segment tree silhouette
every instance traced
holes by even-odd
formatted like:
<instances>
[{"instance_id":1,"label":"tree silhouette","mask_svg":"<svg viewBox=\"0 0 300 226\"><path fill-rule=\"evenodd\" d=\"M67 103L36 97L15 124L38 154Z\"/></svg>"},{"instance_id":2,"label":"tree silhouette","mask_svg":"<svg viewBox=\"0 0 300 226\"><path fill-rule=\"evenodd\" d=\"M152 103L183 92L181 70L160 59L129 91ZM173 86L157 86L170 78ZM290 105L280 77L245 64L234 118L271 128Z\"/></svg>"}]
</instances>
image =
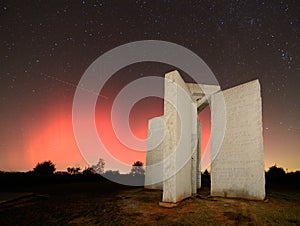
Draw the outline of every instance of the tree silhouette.
<instances>
[{"instance_id":1,"label":"tree silhouette","mask_svg":"<svg viewBox=\"0 0 300 226\"><path fill-rule=\"evenodd\" d=\"M90 167L86 168L85 168L82 173L84 175L94 175L95 173L94 169Z\"/></svg>"},{"instance_id":2,"label":"tree silhouette","mask_svg":"<svg viewBox=\"0 0 300 226\"><path fill-rule=\"evenodd\" d=\"M93 168L93 169L97 174L101 174L104 173L105 161L104 159L100 158L97 164L92 166L91 168Z\"/></svg>"},{"instance_id":3,"label":"tree silhouette","mask_svg":"<svg viewBox=\"0 0 300 226\"><path fill-rule=\"evenodd\" d=\"M207 177L211 176L210 175L207 169L203 172L203 176Z\"/></svg>"},{"instance_id":4,"label":"tree silhouette","mask_svg":"<svg viewBox=\"0 0 300 226\"><path fill-rule=\"evenodd\" d=\"M141 176L145 174L145 171L143 167L143 163L141 161L137 161L133 163L132 168L130 174L130 175L135 176Z\"/></svg>"},{"instance_id":5,"label":"tree silhouette","mask_svg":"<svg viewBox=\"0 0 300 226\"><path fill-rule=\"evenodd\" d=\"M286 174L283 168L279 167L278 168L276 164L275 165L270 167L266 174L267 179L272 183L276 182L280 182L284 179Z\"/></svg>"},{"instance_id":6,"label":"tree silhouette","mask_svg":"<svg viewBox=\"0 0 300 226\"><path fill-rule=\"evenodd\" d=\"M275 165L270 167L267 173L270 175L277 177L283 177L285 174L285 172L283 168L279 167L277 167L276 163Z\"/></svg>"},{"instance_id":7,"label":"tree silhouette","mask_svg":"<svg viewBox=\"0 0 300 226\"><path fill-rule=\"evenodd\" d=\"M38 175L52 175L55 171L56 169L54 164L49 160L50 161L45 161L41 163L40 164L39 162L33 170L34 173Z\"/></svg>"},{"instance_id":8,"label":"tree silhouette","mask_svg":"<svg viewBox=\"0 0 300 226\"><path fill-rule=\"evenodd\" d=\"M209 187L210 185L210 174L207 169L202 173L201 174L201 185L204 186Z\"/></svg>"},{"instance_id":9,"label":"tree silhouette","mask_svg":"<svg viewBox=\"0 0 300 226\"><path fill-rule=\"evenodd\" d=\"M80 170L81 170L80 167L75 167L77 168L73 167L68 167L67 170L68 173L74 175L75 174L79 174Z\"/></svg>"}]
</instances>

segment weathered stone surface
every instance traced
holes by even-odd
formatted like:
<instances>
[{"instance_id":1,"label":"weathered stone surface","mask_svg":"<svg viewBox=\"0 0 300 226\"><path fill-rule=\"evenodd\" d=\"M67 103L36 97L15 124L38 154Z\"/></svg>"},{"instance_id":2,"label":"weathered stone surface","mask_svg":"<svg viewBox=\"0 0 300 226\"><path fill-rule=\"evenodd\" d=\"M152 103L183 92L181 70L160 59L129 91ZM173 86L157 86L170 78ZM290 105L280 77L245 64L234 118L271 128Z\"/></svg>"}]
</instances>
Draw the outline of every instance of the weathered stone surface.
<instances>
[{"instance_id":1,"label":"weathered stone surface","mask_svg":"<svg viewBox=\"0 0 300 226\"><path fill-rule=\"evenodd\" d=\"M164 144L164 174L165 178L163 184L163 202L171 202L175 203L187 197L191 196L191 167L192 145L191 143L192 139L192 122L191 118L192 114L192 101L189 90L177 71L174 71L166 74L165 87L165 91L164 112L167 129Z\"/></svg>"},{"instance_id":2,"label":"weathered stone surface","mask_svg":"<svg viewBox=\"0 0 300 226\"><path fill-rule=\"evenodd\" d=\"M200 122L197 116L197 135L198 139L197 148L197 158L198 156L196 168L197 176L196 174L197 178L197 189L200 189L201 187L201 149L202 151L201 146L202 134L201 130L202 132L202 127Z\"/></svg>"},{"instance_id":3,"label":"weathered stone surface","mask_svg":"<svg viewBox=\"0 0 300 226\"><path fill-rule=\"evenodd\" d=\"M238 197L263 200L265 197L265 183L264 164L263 149L262 126L262 106L260 92L260 85L258 80L250 82L213 95L211 99L211 107L212 127L211 138L212 142L211 147L211 156L216 155L215 159L212 159L211 168L211 196ZM220 120L225 112L226 128L224 138L220 133ZM217 140L223 138L219 151L218 149ZM222 101L222 95L224 96L226 111L224 111Z\"/></svg>"},{"instance_id":4,"label":"weathered stone surface","mask_svg":"<svg viewBox=\"0 0 300 226\"><path fill-rule=\"evenodd\" d=\"M145 184L145 188L150 189L163 189L163 167L162 169L163 161L163 151L164 149L163 142L165 131L164 117L162 116L150 119L148 123L148 129L147 150L146 161Z\"/></svg>"},{"instance_id":5,"label":"weathered stone surface","mask_svg":"<svg viewBox=\"0 0 300 226\"><path fill-rule=\"evenodd\" d=\"M192 149L192 154L191 161L192 167L191 171L192 179L191 184L192 182L192 194L196 194L197 193L197 189L199 185L199 174L201 175L201 167L199 170L200 164L200 160L199 145L199 122L197 112L197 105L194 101L194 103L192 103L191 121L192 120L192 135L191 139ZM200 178L200 184L201 182L201 177Z\"/></svg>"},{"instance_id":6,"label":"weathered stone surface","mask_svg":"<svg viewBox=\"0 0 300 226\"><path fill-rule=\"evenodd\" d=\"M200 111L207 107L209 103L210 96L217 92L221 90L220 87L221 86L211 85L200 84L190 83L186 83L186 85L190 91L192 100L197 103L198 112L199 111Z\"/></svg>"}]
</instances>

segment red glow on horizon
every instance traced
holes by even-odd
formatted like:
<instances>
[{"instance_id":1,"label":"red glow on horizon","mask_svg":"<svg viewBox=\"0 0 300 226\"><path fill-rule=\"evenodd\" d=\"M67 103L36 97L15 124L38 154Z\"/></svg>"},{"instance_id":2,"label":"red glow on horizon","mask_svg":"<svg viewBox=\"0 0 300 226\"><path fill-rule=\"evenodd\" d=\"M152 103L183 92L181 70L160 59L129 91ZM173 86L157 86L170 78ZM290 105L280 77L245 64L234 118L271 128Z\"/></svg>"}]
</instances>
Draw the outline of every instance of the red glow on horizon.
<instances>
[{"instance_id":1,"label":"red glow on horizon","mask_svg":"<svg viewBox=\"0 0 300 226\"><path fill-rule=\"evenodd\" d=\"M96 114L96 122L99 135L109 153L114 157L124 163L131 165L133 162L138 161L146 162L146 142L148 131L148 121L149 119L163 114L162 101L158 98L150 97L152 98L146 98L136 103L131 110L130 114L129 119L124 117L120 111L119 116L123 120L129 120L130 128L132 132L137 138L145 140L142 150L135 150L131 149L120 142L116 136L112 126L111 119L111 103L103 104L102 103L102 107L97 109Z\"/></svg>"},{"instance_id":2,"label":"red glow on horizon","mask_svg":"<svg viewBox=\"0 0 300 226\"><path fill-rule=\"evenodd\" d=\"M39 162L50 160L55 164L58 170L65 170L69 166L79 166L83 168L88 165L77 146L73 132L71 113L64 108L60 108L58 113L53 114L46 117L46 123L41 124L34 127L29 138L29 142L26 157L27 155L26 165L29 165L33 168ZM146 155L146 141L148 130L148 119L158 116L163 115L163 100L156 98L146 98L135 104L131 111L129 120L131 129L135 136L141 139L145 139L145 144L143 150L138 151L130 149L121 143L116 136L112 127L111 121L110 108L111 104L107 104L96 110L96 122L98 133L106 148L113 157L126 164L130 165L134 162L139 160L145 163ZM198 115L202 125L202 155L203 155L210 136L210 112L208 107ZM95 163L98 161L95 158Z\"/></svg>"},{"instance_id":3,"label":"red glow on horizon","mask_svg":"<svg viewBox=\"0 0 300 226\"><path fill-rule=\"evenodd\" d=\"M129 120L132 133L138 138L145 139L143 150L138 151L130 149L121 143L116 136L112 126L111 119L111 103L107 104L105 107L99 108L96 114L98 119L96 121L97 125L98 133L106 148L112 156L126 164L131 164L135 161L139 160L145 163L146 155L146 141L148 133L148 120L154 117L163 115L163 100L156 98L150 97L152 98L146 98L142 100L135 104L131 111ZM209 141L210 135L210 110L208 106L206 109L199 113L199 120L201 121L202 129L201 135L202 137L201 145L202 157L206 151L206 158L210 157L209 156L209 147L207 147ZM123 117L121 111L118 117ZM129 119L124 117L122 120L127 120Z\"/></svg>"},{"instance_id":4,"label":"red glow on horizon","mask_svg":"<svg viewBox=\"0 0 300 226\"><path fill-rule=\"evenodd\" d=\"M65 170L69 166L87 166L87 164L84 160L77 146L73 133L72 123L72 119L70 115L65 112L62 112L50 119L45 124L38 126L35 130L34 134L30 137L29 148L28 152L31 165L34 166L39 162L50 160L55 164L58 170Z\"/></svg>"},{"instance_id":5,"label":"red glow on horizon","mask_svg":"<svg viewBox=\"0 0 300 226\"><path fill-rule=\"evenodd\" d=\"M209 151L209 147L207 146L209 142L211 129L211 118L210 109L211 108L207 107L205 109L198 114L198 118L201 123L202 131L201 138L202 138L201 142L201 146L202 154L203 155L205 151Z\"/></svg>"}]
</instances>

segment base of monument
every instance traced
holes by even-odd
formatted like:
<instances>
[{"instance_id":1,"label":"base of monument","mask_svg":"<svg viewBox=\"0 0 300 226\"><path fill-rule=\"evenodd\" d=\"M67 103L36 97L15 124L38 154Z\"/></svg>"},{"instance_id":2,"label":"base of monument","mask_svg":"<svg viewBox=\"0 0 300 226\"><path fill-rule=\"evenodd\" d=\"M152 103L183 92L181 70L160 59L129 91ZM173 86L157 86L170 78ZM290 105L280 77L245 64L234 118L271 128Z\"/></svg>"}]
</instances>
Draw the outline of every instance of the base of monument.
<instances>
[{"instance_id":1,"label":"base of monument","mask_svg":"<svg viewBox=\"0 0 300 226\"><path fill-rule=\"evenodd\" d=\"M247 200L260 201L265 200L265 194L266 193L255 196L251 196L246 194L242 194L241 192L232 193L234 192L229 193L222 191L212 191L211 193L211 197L229 198L236 199L243 199Z\"/></svg>"},{"instance_id":2,"label":"base of monument","mask_svg":"<svg viewBox=\"0 0 300 226\"><path fill-rule=\"evenodd\" d=\"M177 206L181 203L181 201L176 203L166 202L159 202L159 206L167 208L173 208Z\"/></svg>"}]
</instances>

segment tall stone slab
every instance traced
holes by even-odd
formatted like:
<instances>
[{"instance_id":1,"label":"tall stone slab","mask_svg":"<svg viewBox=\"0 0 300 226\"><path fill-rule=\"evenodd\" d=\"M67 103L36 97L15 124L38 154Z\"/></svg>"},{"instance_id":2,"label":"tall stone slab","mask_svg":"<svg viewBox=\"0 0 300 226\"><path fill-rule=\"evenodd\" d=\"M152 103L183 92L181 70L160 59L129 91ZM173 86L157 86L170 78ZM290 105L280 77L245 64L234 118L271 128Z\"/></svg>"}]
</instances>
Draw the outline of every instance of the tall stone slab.
<instances>
[{"instance_id":1,"label":"tall stone slab","mask_svg":"<svg viewBox=\"0 0 300 226\"><path fill-rule=\"evenodd\" d=\"M201 187L201 156L202 136L202 126L197 116L197 135L198 139L197 148L197 158L198 156L196 168L197 175L197 189L200 189Z\"/></svg>"},{"instance_id":2,"label":"tall stone slab","mask_svg":"<svg viewBox=\"0 0 300 226\"><path fill-rule=\"evenodd\" d=\"M192 194L196 194L197 193L197 189L201 188L201 145L200 147L201 141L201 136L200 123L198 119L197 103L193 101L192 106L192 113L191 117L192 123L192 138L191 142L192 146L192 155L191 159L192 167L191 171L192 179L191 184L192 182Z\"/></svg>"},{"instance_id":3,"label":"tall stone slab","mask_svg":"<svg viewBox=\"0 0 300 226\"><path fill-rule=\"evenodd\" d=\"M165 134L165 128L164 117L162 116L153 118L148 121L148 129L147 150L146 161L145 184L145 188L150 189L158 189L163 190L163 152L164 150L163 141Z\"/></svg>"},{"instance_id":4,"label":"tall stone slab","mask_svg":"<svg viewBox=\"0 0 300 226\"><path fill-rule=\"evenodd\" d=\"M212 120L211 137L211 155L216 157L211 161L211 196L238 197L262 200L265 198L265 182L264 163L263 148L262 125L262 107L260 85L258 79L254 81L240 85L224 91L212 95L211 100L211 116ZM226 125L225 134L220 134L221 129L219 127L225 113ZM221 141L217 139L223 139L220 146L217 144ZM223 99L225 102L225 110L224 107Z\"/></svg>"},{"instance_id":5,"label":"tall stone slab","mask_svg":"<svg viewBox=\"0 0 300 226\"><path fill-rule=\"evenodd\" d=\"M165 90L164 113L167 130L164 142L164 168L163 197L163 202L170 202L175 203L187 197L190 197L192 192L192 187L191 183L192 179L191 170L192 142L192 117L195 105L193 105L189 90L185 83L177 71L169 72L165 77Z\"/></svg>"}]
</instances>

